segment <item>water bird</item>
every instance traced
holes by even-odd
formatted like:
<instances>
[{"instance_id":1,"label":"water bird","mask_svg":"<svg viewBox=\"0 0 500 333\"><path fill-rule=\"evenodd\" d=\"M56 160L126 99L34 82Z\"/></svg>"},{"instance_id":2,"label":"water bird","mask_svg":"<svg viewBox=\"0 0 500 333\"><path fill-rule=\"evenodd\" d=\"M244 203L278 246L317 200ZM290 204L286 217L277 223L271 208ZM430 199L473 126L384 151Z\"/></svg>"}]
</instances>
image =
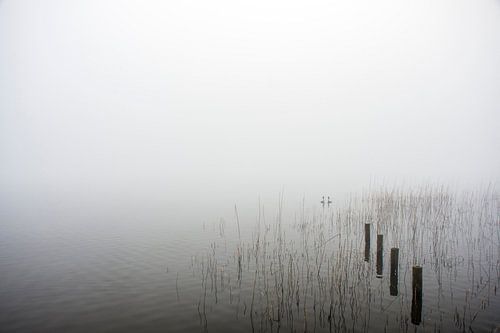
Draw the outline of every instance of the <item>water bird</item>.
<instances>
[{"instance_id":1,"label":"water bird","mask_svg":"<svg viewBox=\"0 0 500 333\"><path fill-rule=\"evenodd\" d=\"M332 205L332 201L330 200L330 196L328 196L328 201L327 202L329 207L331 203Z\"/></svg>"},{"instance_id":2,"label":"water bird","mask_svg":"<svg viewBox=\"0 0 500 333\"><path fill-rule=\"evenodd\" d=\"M324 206L325 205L325 201L324 196L322 196L322 200L319 202Z\"/></svg>"}]
</instances>

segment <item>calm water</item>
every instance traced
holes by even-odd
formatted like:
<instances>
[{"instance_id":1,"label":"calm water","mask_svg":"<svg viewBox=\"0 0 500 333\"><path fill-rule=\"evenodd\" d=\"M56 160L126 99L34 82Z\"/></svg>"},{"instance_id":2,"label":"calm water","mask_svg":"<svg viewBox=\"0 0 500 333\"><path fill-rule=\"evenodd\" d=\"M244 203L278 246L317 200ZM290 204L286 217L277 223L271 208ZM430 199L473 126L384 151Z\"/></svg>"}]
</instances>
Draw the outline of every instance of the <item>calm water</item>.
<instances>
[{"instance_id":1,"label":"calm water","mask_svg":"<svg viewBox=\"0 0 500 333\"><path fill-rule=\"evenodd\" d=\"M492 192L467 195L453 195L451 199L440 194L429 199L422 193L393 200L387 195L372 194L363 199L335 201L333 205L323 207L319 202L285 203L280 213L278 201L239 203L235 212L234 202L213 206L169 201L150 203L132 201L23 198L3 200L0 213L0 332L127 331L209 332L286 331L459 331L492 332L500 323L500 262L499 198ZM412 317L413 305L412 268L415 264L423 267L422 307L419 321ZM398 277L391 290L390 253L392 247L399 247ZM376 233L384 234L383 251L377 254ZM370 223L370 244L365 243L365 223Z\"/></svg>"}]
</instances>

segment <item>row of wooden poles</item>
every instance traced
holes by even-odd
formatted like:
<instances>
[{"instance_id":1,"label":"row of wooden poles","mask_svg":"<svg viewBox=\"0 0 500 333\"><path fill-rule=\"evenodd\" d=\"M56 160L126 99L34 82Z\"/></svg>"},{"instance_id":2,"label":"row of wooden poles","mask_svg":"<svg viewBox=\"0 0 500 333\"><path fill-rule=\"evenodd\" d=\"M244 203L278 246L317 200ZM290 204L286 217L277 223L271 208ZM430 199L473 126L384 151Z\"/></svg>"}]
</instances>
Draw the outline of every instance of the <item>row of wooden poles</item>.
<instances>
[{"instance_id":1,"label":"row of wooden poles","mask_svg":"<svg viewBox=\"0 0 500 333\"><path fill-rule=\"evenodd\" d=\"M416 265L412 267L412 295L411 318L411 322L416 325L421 324L422 304L422 276L423 272L421 266ZM391 248L390 255L390 296L398 296L398 279L399 257L399 248ZM377 234L376 268L377 278L382 278L383 274L383 234ZM365 252L364 261L370 262L371 227L371 224L367 223L365 225Z\"/></svg>"}]
</instances>

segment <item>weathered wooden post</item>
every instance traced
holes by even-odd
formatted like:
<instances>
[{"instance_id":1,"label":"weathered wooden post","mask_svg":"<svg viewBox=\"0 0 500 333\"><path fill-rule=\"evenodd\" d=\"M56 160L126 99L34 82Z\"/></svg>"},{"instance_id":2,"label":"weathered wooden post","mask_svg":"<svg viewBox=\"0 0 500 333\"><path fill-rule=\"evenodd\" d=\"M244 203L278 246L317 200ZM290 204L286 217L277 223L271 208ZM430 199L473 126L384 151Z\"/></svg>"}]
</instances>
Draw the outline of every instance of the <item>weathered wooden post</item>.
<instances>
[{"instance_id":1,"label":"weathered wooden post","mask_svg":"<svg viewBox=\"0 0 500 333\"><path fill-rule=\"evenodd\" d=\"M367 262L369 262L370 258L370 225L369 223L365 223L365 245L364 260Z\"/></svg>"},{"instance_id":2,"label":"weathered wooden post","mask_svg":"<svg viewBox=\"0 0 500 333\"><path fill-rule=\"evenodd\" d=\"M383 235L379 234L377 236L377 254L376 252L377 257L376 266L376 270L377 278L381 278L383 273Z\"/></svg>"},{"instance_id":3,"label":"weathered wooden post","mask_svg":"<svg viewBox=\"0 0 500 333\"><path fill-rule=\"evenodd\" d=\"M411 318L411 322L416 325L419 325L421 321L422 305L422 266L413 266L412 271L412 291L413 297L412 295Z\"/></svg>"},{"instance_id":4,"label":"weathered wooden post","mask_svg":"<svg viewBox=\"0 0 500 333\"><path fill-rule=\"evenodd\" d=\"M398 269L399 253L399 249L397 248L391 248L390 261L391 262L390 267L390 295L393 296L397 296L398 294Z\"/></svg>"}]
</instances>

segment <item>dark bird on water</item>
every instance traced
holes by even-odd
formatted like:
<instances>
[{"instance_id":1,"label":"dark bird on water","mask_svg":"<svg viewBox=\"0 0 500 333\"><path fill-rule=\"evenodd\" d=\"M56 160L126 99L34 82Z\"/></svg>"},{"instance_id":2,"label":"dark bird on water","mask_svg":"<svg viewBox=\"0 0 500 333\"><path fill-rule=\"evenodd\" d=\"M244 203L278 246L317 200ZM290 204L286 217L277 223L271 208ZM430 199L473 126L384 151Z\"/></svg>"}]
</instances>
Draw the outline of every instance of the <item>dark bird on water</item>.
<instances>
[{"instance_id":1,"label":"dark bird on water","mask_svg":"<svg viewBox=\"0 0 500 333\"><path fill-rule=\"evenodd\" d=\"M327 202L329 207L332 202L330 199L330 196L328 196L328 201Z\"/></svg>"},{"instance_id":2,"label":"dark bird on water","mask_svg":"<svg viewBox=\"0 0 500 333\"><path fill-rule=\"evenodd\" d=\"M325 203L325 200L323 195L321 202L320 202L324 207Z\"/></svg>"}]
</instances>

